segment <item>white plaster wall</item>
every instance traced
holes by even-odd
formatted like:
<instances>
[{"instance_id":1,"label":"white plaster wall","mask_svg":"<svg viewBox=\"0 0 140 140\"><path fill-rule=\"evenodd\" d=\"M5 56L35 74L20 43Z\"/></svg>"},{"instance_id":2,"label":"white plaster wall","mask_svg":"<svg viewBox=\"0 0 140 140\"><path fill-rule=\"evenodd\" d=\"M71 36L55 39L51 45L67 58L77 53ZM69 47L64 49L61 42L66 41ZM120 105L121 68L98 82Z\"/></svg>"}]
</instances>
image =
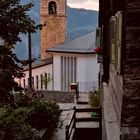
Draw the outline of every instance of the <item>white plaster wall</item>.
<instances>
[{"instance_id":1,"label":"white plaster wall","mask_svg":"<svg viewBox=\"0 0 140 140\"><path fill-rule=\"evenodd\" d=\"M39 67L32 69L32 77L34 77L34 87L36 90L36 75L38 75L39 81L39 91L41 88L40 79L41 81L40 76L41 74L50 73L51 77L52 75L52 64L48 64L50 65L44 65L46 66ZM28 86L29 71L27 70L28 71L24 71L25 77L21 79L21 86L24 87L23 79L25 79L25 85ZM52 90L52 80L48 85L48 90ZM43 88L44 90L44 86L43 84Z\"/></svg>"},{"instance_id":2,"label":"white plaster wall","mask_svg":"<svg viewBox=\"0 0 140 140\"><path fill-rule=\"evenodd\" d=\"M66 53L68 54L60 53L55 53L53 59L53 78L54 76L53 82L54 86L54 90L61 90L61 67L60 69L61 65L61 56L72 57L76 57L77 59L77 70L76 75L77 75L76 79L77 77L77 82L81 83L81 82L83 83L96 82L97 85L98 81L98 78L99 64L97 64L97 61L96 54L70 54Z\"/></svg>"},{"instance_id":3,"label":"white plaster wall","mask_svg":"<svg viewBox=\"0 0 140 140\"><path fill-rule=\"evenodd\" d=\"M86 56L86 81L89 82L98 82L98 78L99 68L99 64L97 64L97 59L95 54L91 56Z\"/></svg>"},{"instance_id":4,"label":"white plaster wall","mask_svg":"<svg viewBox=\"0 0 140 140\"><path fill-rule=\"evenodd\" d=\"M96 54L95 56L95 54L88 54L84 55L81 55L77 57L77 81L82 82L97 82L98 80L99 64L97 64Z\"/></svg>"},{"instance_id":5,"label":"white plaster wall","mask_svg":"<svg viewBox=\"0 0 140 140\"><path fill-rule=\"evenodd\" d=\"M93 89L96 88L94 87L98 84L98 80L99 64L97 62L96 54L88 54L84 55L79 55L77 58L77 82L79 82L79 88L80 92L88 92Z\"/></svg>"},{"instance_id":6,"label":"white plaster wall","mask_svg":"<svg viewBox=\"0 0 140 140\"><path fill-rule=\"evenodd\" d=\"M61 90L61 82L60 84L61 80L61 72L60 74L61 66L61 55L57 54L56 53L53 57L53 89L55 90L59 90L57 91Z\"/></svg>"},{"instance_id":7,"label":"white plaster wall","mask_svg":"<svg viewBox=\"0 0 140 140\"><path fill-rule=\"evenodd\" d=\"M77 56L77 82L85 82L86 80L86 61L84 56Z\"/></svg>"},{"instance_id":8,"label":"white plaster wall","mask_svg":"<svg viewBox=\"0 0 140 140\"><path fill-rule=\"evenodd\" d=\"M53 64L51 64L36 68L32 69L32 75L34 78L34 85L36 90L36 75L38 75L39 79L39 91L41 88L40 80L40 76L41 74L50 73L52 75L52 79L51 83L48 84L48 90L56 90L60 91L61 89L61 56L72 57L76 57L77 59L77 71L76 73L77 77L77 82L82 83L94 82L98 83L98 78L99 64L97 64L96 54L69 54L59 53L55 53L53 57ZM21 83L22 87L24 86L23 83L23 79L25 79L26 86L28 86L28 81L29 73L30 72L26 71L25 72L26 77L21 79ZM43 88L44 90L44 87Z\"/></svg>"}]
</instances>

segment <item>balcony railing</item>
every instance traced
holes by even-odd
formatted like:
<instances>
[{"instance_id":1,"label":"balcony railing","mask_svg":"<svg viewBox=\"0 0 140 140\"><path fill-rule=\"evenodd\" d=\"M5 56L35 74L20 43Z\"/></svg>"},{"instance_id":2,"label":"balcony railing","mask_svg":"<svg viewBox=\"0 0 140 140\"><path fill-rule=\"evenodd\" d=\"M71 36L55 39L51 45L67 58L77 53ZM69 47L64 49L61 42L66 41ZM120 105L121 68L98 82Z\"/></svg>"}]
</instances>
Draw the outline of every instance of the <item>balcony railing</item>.
<instances>
[{"instance_id":1,"label":"balcony railing","mask_svg":"<svg viewBox=\"0 0 140 140\"><path fill-rule=\"evenodd\" d=\"M98 87L98 83L96 82L78 82L78 89L79 93L89 93L89 92L94 90Z\"/></svg>"}]
</instances>

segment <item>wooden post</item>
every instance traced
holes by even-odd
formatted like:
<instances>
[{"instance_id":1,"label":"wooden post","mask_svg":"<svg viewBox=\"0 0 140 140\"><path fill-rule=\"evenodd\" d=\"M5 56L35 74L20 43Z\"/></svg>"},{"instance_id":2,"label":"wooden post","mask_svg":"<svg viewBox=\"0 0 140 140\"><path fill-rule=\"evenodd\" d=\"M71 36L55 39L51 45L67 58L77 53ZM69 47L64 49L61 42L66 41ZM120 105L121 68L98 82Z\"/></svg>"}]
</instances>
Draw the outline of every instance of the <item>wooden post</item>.
<instances>
[{"instance_id":1,"label":"wooden post","mask_svg":"<svg viewBox=\"0 0 140 140\"><path fill-rule=\"evenodd\" d=\"M32 61L31 63L32 58L32 54L31 41L31 33L29 30L28 35L28 46L29 44L28 49L28 55L29 59L28 57L29 61L29 89L31 93L32 91Z\"/></svg>"},{"instance_id":2,"label":"wooden post","mask_svg":"<svg viewBox=\"0 0 140 140\"><path fill-rule=\"evenodd\" d=\"M76 107L72 108L74 109L74 130L76 127Z\"/></svg>"},{"instance_id":3,"label":"wooden post","mask_svg":"<svg viewBox=\"0 0 140 140\"><path fill-rule=\"evenodd\" d=\"M70 86L71 86L71 90L74 90L76 95L76 103L78 100L79 96L78 87L78 83L71 83Z\"/></svg>"},{"instance_id":4,"label":"wooden post","mask_svg":"<svg viewBox=\"0 0 140 140\"><path fill-rule=\"evenodd\" d=\"M102 130L102 109L101 107L99 113L100 111L99 115L100 114L99 116L100 118L99 125L99 126Z\"/></svg>"},{"instance_id":5,"label":"wooden post","mask_svg":"<svg viewBox=\"0 0 140 140\"><path fill-rule=\"evenodd\" d=\"M65 132L65 140L69 140L69 126L67 124L65 128L66 129Z\"/></svg>"}]
</instances>

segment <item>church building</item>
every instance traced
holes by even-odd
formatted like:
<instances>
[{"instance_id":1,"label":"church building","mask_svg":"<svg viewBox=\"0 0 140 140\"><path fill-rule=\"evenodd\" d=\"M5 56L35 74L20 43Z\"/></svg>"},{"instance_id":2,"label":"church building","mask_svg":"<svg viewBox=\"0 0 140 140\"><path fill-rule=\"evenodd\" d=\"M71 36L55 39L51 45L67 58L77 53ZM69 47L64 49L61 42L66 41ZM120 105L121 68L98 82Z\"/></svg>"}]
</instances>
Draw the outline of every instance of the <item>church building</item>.
<instances>
[{"instance_id":1,"label":"church building","mask_svg":"<svg viewBox=\"0 0 140 140\"><path fill-rule=\"evenodd\" d=\"M66 11L67 5L66 0L40 0L40 23L42 24L46 23L46 26L43 27L41 31L40 38L41 58L41 62L34 62L32 65L32 85L35 90L49 90L66 91L70 90L70 83L77 82L82 86L81 89L84 92L94 89L98 82L98 65L96 62L96 54L94 50L95 44L95 31L88 34L68 42L67 41L67 18ZM21 79L20 83L23 88L27 87L29 82L29 70L28 66L24 69L25 77ZM47 82L44 82L44 78L48 80Z\"/></svg>"}]
</instances>

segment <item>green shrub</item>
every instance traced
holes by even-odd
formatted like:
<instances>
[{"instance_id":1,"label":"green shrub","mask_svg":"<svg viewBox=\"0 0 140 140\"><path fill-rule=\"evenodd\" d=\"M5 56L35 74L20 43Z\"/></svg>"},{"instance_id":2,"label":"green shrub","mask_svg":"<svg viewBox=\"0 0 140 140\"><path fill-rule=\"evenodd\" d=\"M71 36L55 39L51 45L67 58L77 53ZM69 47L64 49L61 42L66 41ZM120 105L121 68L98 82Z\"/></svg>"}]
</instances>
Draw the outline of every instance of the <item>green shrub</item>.
<instances>
[{"instance_id":1,"label":"green shrub","mask_svg":"<svg viewBox=\"0 0 140 140\"><path fill-rule=\"evenodd\" d=\"M0 140L38 140L39 138L38 133L39 135L39 130L45 127L54 122L56 123L58 117L60 112L59 106L55 103L51 102L43 102L35 101L37 102L33 102L26 107L22 107L12 108L11 107L7 108L0 108ZM23 105L25 105L24 103Z\"/></svg>"},{"instance_id":2,"label":"green shrub","mask_svg":"<svg viewBox=\"0 0 140 140\"><path fill-rule=\"evenodd\" d=\"M20 107L25 107L30 106L31 102L32 99L26 95L20 92L18 93L14 93L14 96L15 104Z\"/></svg>"},{"instance_id":3,"label":"green shrub","mask_svg":"<svg viewBox=\"0 0 140 140\"><path fill-rule=\"evenodd\" d=\"M27 119L26 117L26 122L32 126L33 128L40 129L46 127L51 123L56 121L59 115L60 111L59 107L56 103L50 102L36 102L31 109L28 114Z\"/></svg>"},{"instance_id":4,"label":"green shrub","mask_svg":"<svg viewBox=\"0 0 140 140\"><path fill-rule=\"evenodd\" d=\"M89 94L89 103L91 106L92 107L98 107L100 104L100 95L99 90L93 90L95 91L91 91Z\"/></svg>"},{"instance_id":5,"label":"green shrub","mask_svg":"<svg viewBox=\"0 0 140 140\"><path fill-rule=\"evenodd\" d=\"M1 110L0 123L0 140L36 140L34 139L38 140L39 138L37 134L38 134L38 131L34 129L26 123L25 122L25 117L28 113L27 109L23 108L18 108L16 109L10 108L6 109Z\"/></svg>"}]
</instances>

